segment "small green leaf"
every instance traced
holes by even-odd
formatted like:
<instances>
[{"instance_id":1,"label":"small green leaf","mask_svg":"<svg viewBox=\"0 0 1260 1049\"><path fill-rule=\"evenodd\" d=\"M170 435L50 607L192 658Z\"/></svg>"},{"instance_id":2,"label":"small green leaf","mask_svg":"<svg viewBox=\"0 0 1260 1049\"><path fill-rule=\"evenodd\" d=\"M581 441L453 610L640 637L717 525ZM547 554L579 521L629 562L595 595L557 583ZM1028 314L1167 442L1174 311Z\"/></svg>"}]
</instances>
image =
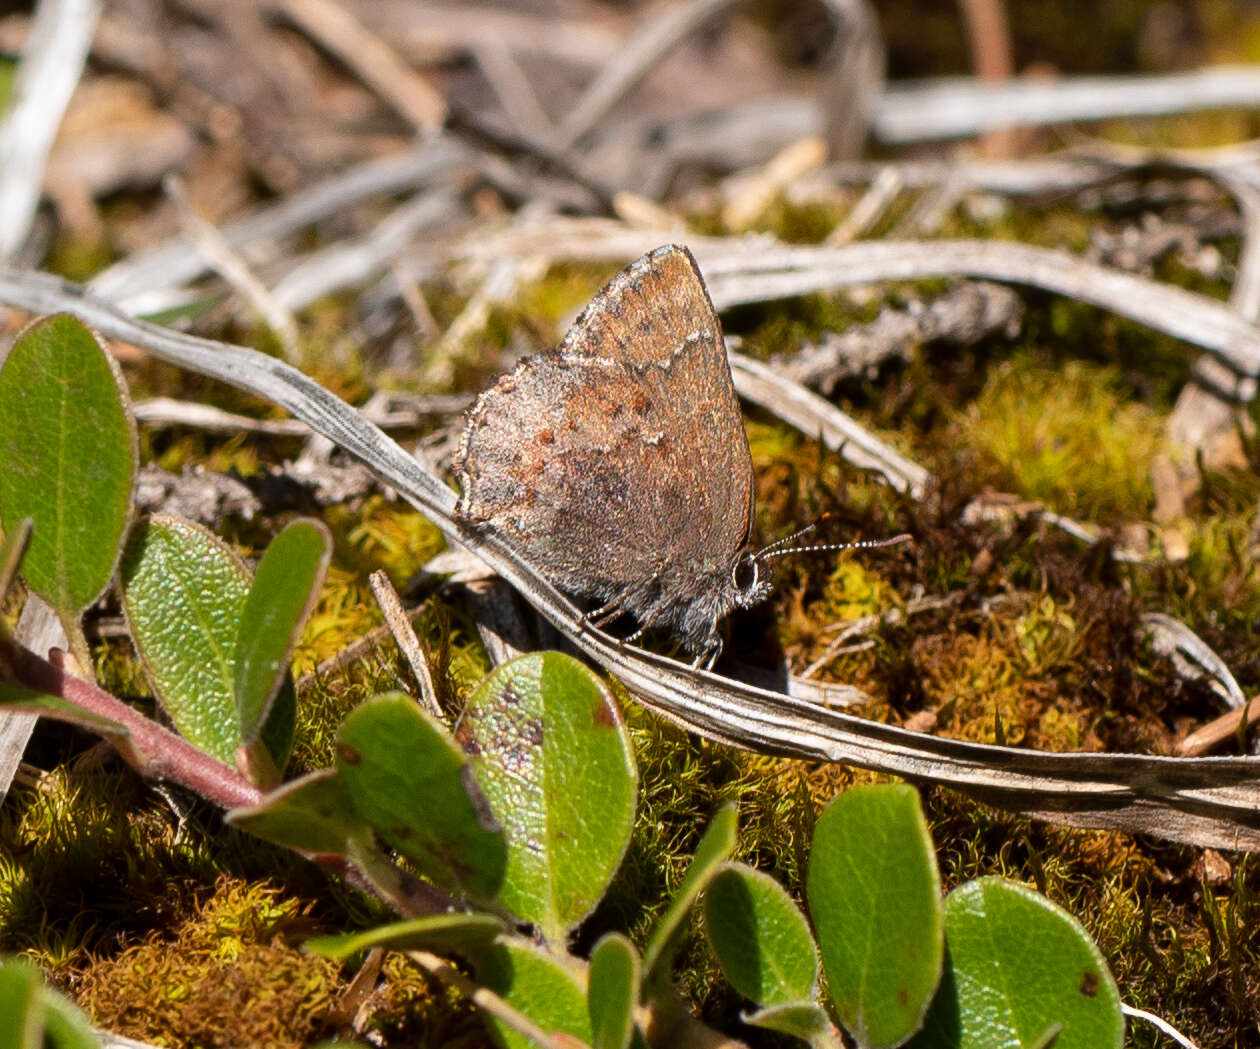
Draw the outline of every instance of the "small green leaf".
<instances>
[{"instance_id":1,"label":"small green leaf","mask_svg":"<svg viewBox=\"0 0 1260 1049\"><path fill-rule=\"evenodd\" d=\"M828 988L840 1020L862 1047L897 1046L918 1030L940 977L943 951L943 923L938 870L916 791L905 784L853 787L832 801L817 822L807 874L807 897L828 981Z\"/></svg>"},{"instance_id":2,"label":"small green leaf","mask_svg":"<svg viewBox=\"0 0 1260 1049\"><path fill-rule=\"evenodd\" d=\"M593 1041L585 990L576 969L544 950L508 937L502 937L475 957L478 980L547 1033L563 1032L576 1037L589 1046ZM537 1049L531 1041L484 1012L486 1022L498 1041L507 1049Z\"/></svg>"},{"instance_id":3,"label":"small green leaf","mask_svg":"<svg viewBox=\"0 0 1260 1049\"><path fill-rule=\"evenodd\" d=\"M61 995L45 988L42 995L44 1004L45 1044L46 1049L101 1049L101 1039L82 1012Z\"/></svg>"},{"instance_id":4,"label":"small green leaf","mask_svg":"<svg viewBox=\"0 0 1260 1049\"><path fill-rule=\"evenodd\" d=\"M358 814L341 779L334 769L322 769L290 782L267 795L259 805L231 810L224 816L228 823L256 836L301 851L320 854L345 855L350 840L370 841L372 832L366 820Z\"/></svg>"},{"instance_id":5,"label":"small green leaf","mask_svg":"<svg viewBox=\"0 0 1260 1049\"><path fill-rule=\"evenodd\" d=\"M913 1049L986 1049L994 1045L1030 1047L1043 1043L1053 1025L1063 1025L1051 1044L1056 1049L1121 1049L1125 1027L1117 987L1096 945L1074 917L1031 889L996 878L981 878L961 885L946 899L947 966L922 1032L911 1043Z\"/></svg>"},{"instance_id":6,"label":"small green leaf","mask_svg":"<svg viewBox=\"0 0 1260 1049\"><path fill-rule=\"evenodd\" d=\"M337 748L338 769L354 807L391 846L410 859L437 884L485 900L493 898L502 883L506 859L504 836L491 813L463 754L453 743L445 728L402 693L387 693L370 699L353 711L343 724Z\"/></svg>"},{"instance_id":7,"label":"small green leaf","mask_svg":"<svg viewBox=\"0 0 1260 1049\"><path fill-rule=\"evenodd\" d=\"M32 589L50 603L64 624L77 624L80 613L100 596L112 577L132 511L132 494L138 459L136 430L121 372L98 338L77 319L64 313L34 322L20 334L0 372L0 520L6 533L12 534L23 517L34 521L33 536L21 570Z\"/></svg>"},{"instance_id":8,"label":"small green leaf","mask_svg":"<svg viewBox=\"0 0 1260 1049\"><path fill-rule=\"evenodd\" d=\"M158 698L182 737L228 766L242 742L234 695L233 656L241 612L251 583L247 567L231 549L208 530L192 522L160 513L136 524L122 561L122 602L132 639Z\"/></svg>"},{"instance_id":9,"label":"small green leaf","mask_svg":"<svg viewBox=\"0 0 1260 1049\"><path fill-rule=\"evenodd\" d=\"M234 651L234 690L243 744L249 745L258 739L276 696L287 675L292 650L318 596L331 555L331 536L321 521L297 519L275 536L255 569L254 578L242 610Z\"/></svg>"},{"instance_id":10,"label":"small green leaf","mask_svg":"<svg viewBox=\"0 0 1260 1049\"><path fill-rule=\"evenodd\" d=\"M632 943L621 934L609 933L600 939L591 953L588 978L588 1008L594 1049L628 1049L634 1030L634 1011L639 999L641 969L639 956Z\"/></svg>"},{"instance_id":11,"label":"small green leaf","mask_svg":"<svg viewBox=\"0 0 1260 1049\"><path fill-rule=\"evenodd\" d=\"M38 970L27 962L17 959L9 959L0 964L0 1030L6 1039L6 1045L16 1049L39 1049L42 1043L44 1010L41 978Z\"/></svg>"},{"instance_id":12,"label":"small green leaf","mask_svg":"<svg viewBox=\"0 0 1260 1049\"><path fill-rule=\"evenodd\" d=\"M568 932L597 904L625 854L634 816L637 775L628 735L611 693L594 673L569 656L549 651L520 657L497 668L481 682L466 706L455 735L474 759L474 772L507 836L508 860L500 900L513 913L537 925L547 940L560 946Z\"/></svg>"},{"instance_id":13,"label":"small green leaf","mask_svg":"<svg viewBox=\"0 0 1260 1049\"><path fill-rule=\"evenodd\" d=\"M502 919L483 913L457 913L435 915L395 922L360 932L311 938L304 943L304 949L334 961L342 961L362 951L377 947L399 950L458 950L486 944L505 929Z\"/></svg>"},{"instance_id":14,"label":"small green leaf","mask_svg":"<svg viewBox=\"0 0 1260 1049\"><path fill-rule=\"evenodd\" d=\"M678 932L690 908L734 850L736 838L737 814L734 804L727 803L719 809L702 836L687 872L652 934L643 954L643 967L648 982L667 977Z\"/></svg>"},{"instance_id":15,"label":"small green leaf","mask_svg":"<svg viewBox=\"0 0 1260 1049\"><path fill-rule=\"evenodd\" d=\"M720 869L705 891L704 916L706 934L727 979L738 992L763 1007L807 1001L814 995L817 976L817 954L808 925L788 893L771 877L742 864L727 864Z\"/></svg>"},{"instance_id":16,"label":"small green leaf","mask_svg":"<svg viewBox=\"0 0 1260 1049\"><path fill-rule=\"evenodd\" d=\"M843 1043L823 1008L814 1001L787 1002L743 1015L742 1020L750 1025L790 1035L816 1046L834 1046L840 1049Z\"/></svg>"},{"instance_id":17,"label":"small green leaf","mask_svg":"<svg viewBox=\"0 0 1260 1049\"><path fill-rule=\"evenodd\" d=\"M41 692L13 682L0 681L0 707L32 713L54 720L70 723L102 736L127 736L129 731L125 726L111 719L92 713L64 699Z\"/></svg>"}]
</instances>

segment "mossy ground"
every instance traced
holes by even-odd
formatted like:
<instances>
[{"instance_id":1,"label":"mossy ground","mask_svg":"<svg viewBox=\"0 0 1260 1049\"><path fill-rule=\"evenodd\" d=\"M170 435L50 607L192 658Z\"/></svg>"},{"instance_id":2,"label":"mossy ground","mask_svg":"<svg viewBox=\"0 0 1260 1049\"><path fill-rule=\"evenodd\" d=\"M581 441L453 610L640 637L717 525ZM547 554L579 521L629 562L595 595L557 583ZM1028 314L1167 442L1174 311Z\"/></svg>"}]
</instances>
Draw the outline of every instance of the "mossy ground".
<instances>
[{"instance_id":1,"label":"mossy ground","mask_svg":"<svg viewBox=\"0 0 1260 1049\"><path fill-rule=\"evenodd\" d=\"M1253 515L1260 496L1257 447L1245 438L1246 465L1201 470L1187 513L1188 558L1123 568L1031 518L1008 525L961 525L963 507L988 491L1005 492L1109 529L1152 528L1150 468L1190 357L1185 346L1082 305L1029 293L1022 335L961 350L927 348L875 382L857 381L839 390L840 403L934 473L937 485L920 505L895 496L810 440L755 412L747 425L757 474L758 532L767 541L826 516L819 541L910 532L916 543L863 556L807 555L780 564L772 600L732 624L731 649L750 659L786 657L797 670L820 660L819 677L858 685L875 698L863 715L896 724L927 714L939 734L1040 749L1170 752L1180 735L1218 713L1205 689L1181 680L1143 644L1136 627L1144 610L1179 616L1232 666L1245 693L1260 688L1254 638L1260 614ZM196 800L153 792L117 763L82 764L88 737L42 727L26 760L44 773L0 807L0 948L32 955L101 1025L171 1046L300 1046L322 1037L352 974L299 951L304 937L382 919L380 907L290 855L233 832ZM1260 984L1260 876L1253 861L1122 835L1049 826L983 807L947 790L926 789L923 794L946 886L991 872L1032 884L1079 918L1102 947L1127 1001L1166 1016L1205 1046L1255 1045ZM873 775L844 767L767 758L699 741L626 701L641 772L640 812L631 848L608 896L582 929L578 949L619 928L641 943L683 874L707 818L727 798L740 803L740 857L774 874L800 898L814 817L832 795ZM380 623L366 576L383 567L400 589L441 545L437 530L408 508L375 495L325 514L336 544L333 567L294 664L303 674ZM478 388L501 370L503 351L553 344L559 323L596 291L608 268L569 266L528 287L450 358L445 388ZM369 1021L382 1045L485 1045L486 1037L470 1008L391 957ZM327 765L339 721L369 694L412 683L390 642L348 667L319 676L303 691L292 774ZM872 319L884 300L835 295L740 309L726 319L752 353L784 352L815 333ZM247 476L300 450L298 442L208 436L178 428L142 432L143 456L173 470L193 462ZM321 383L357 402L380 380L366 351L343 338L351 303L333 299L310 312L306 366ZM951 216L943 233L1006 238L1084 249L1095 226L1126 217L1028 205L983 221ZM429 587L418 631L436 653L453 702L469 691L486 666L456 594ZM273 407L164 366L136 359L126 365L133 396L176 395L267 418ZM696 934L680 956L680 982L713 1024L734 1030L740 1008ZM1146 122L1121 129L1131 138L1182 144L1240 136L1252 118L1224 114L1193 125ZM867 635L864 644L828 649L846 622L902 607L917 593L958 599ZM844 212L776 201L764 226L790 239L817 240ZM102 642L96 653L103 684L142 703L148 690L124 643ZM255 557L282 520L230 525L227 537ZM466 298L452 287L434 292L429 303L441 322L455 317ZM266 345L266 337L235 329L221 336ZM1155 1045L1153 1034L1136 1027L1130 1045ZM63 248L68 270L86 253ZM932 38L915 22L916 45Z\"/></svg>"},{"instance_id":2,"label":"mossy ground","mask_svg":"<svg viewBox=\"0 0 1260 1049\"><path fill-rule=\"evenodd\" d=\"M735 623L731 646L750 658L782 653L798 668L819 658L844 622L903 606L912 593L960 595L958 602L875 632L872 644L842 649L820 667L821 678L855 683L876 697L865 715L898 724L927 710L941 734L1045 749L1168 752L1181 732L1215 713L1203 691L1179 682L1134 634L1142 610L1170 610L1203 634L1254 691L1260 667L1248 652L1260 595L1247 543L1260 485L1247 469L1205 473L1190 512L1191 557L1173 566L1116 568L1063 535L1036 526L962 527L960 508L987 489L1006 491L1117 530L1150 517L1149 469L1170 401L1093 349L1079 356L1046 332L1098 335L1096 311L1036 302L1020 345L984 345L958 359L936 360L927 350L882 386L847 390L848 405L942 478L929 499L914 506L767 417L750 419L762 535L769 539L825 515L822 539L910 531L916 544L858 557L811 554L783 563L768 607ZM381 918L375 905L290 856L223 829L216 815L187 798L164 800L116 765L76 771L73 758L88 742L42 729L30 758L49 771L36 788L18 789L1 812L0 941L39 960L100 1024L175 1046L214 1046L226 1011L257 1046L310 1044L322 1034L351 973L300 952L304 936ZM1052 827L984 808L945 790L928 790L924 797L947 885L990 872L1034 885L1079 917L1104 949L1128 1000L1171 1017L1206 1044L1242 1044L1260 977L1260 875L1240 856L1219 881L1196 850L1113 834ZM772 872L800 898L813 819L828 799L851 783L877 778L855 769L767 758L701 742L627 703L643 780L638 830L610 893L582 931L578 948L617 927L641 942L684 872L707 817L727 798L740 802L740 857ZM325 514L335 539L334 565L294 665L304 673L380 622L365 581L382 566L401 587L441 545L435 529L415 513L375 495ZM385 1044L481 1044L485 1035L466 1006L393 960L371 1020ZM303 694L294 772L326 764L339 720L367 695L411 680L388 642L351 667L319 678ZM466 694L485 666L454 595L433 591L418 629L435 651L444 650L451 697ZM173 465L195 460L249 474L250 464L285 452L272 443L154 432L145 437L146 453ZM739 1008L696 934L680 958L681 981L711 1022L731 1030ZM847 309L815 307L788 321L789 303L751 320L767 353ZM528 322L547 338L561 315L598 283L598 274L569 273L558 291L534 291L523 301L554 305ZM124 695L144 695L144 682L122 642L99 651L101 679ZM261 521L229 537L255 557L278 521ZM186 394L168 371L140 364L136 384ZM220 401L248 411L233 394Z\"/></svg>"}]
</instances>

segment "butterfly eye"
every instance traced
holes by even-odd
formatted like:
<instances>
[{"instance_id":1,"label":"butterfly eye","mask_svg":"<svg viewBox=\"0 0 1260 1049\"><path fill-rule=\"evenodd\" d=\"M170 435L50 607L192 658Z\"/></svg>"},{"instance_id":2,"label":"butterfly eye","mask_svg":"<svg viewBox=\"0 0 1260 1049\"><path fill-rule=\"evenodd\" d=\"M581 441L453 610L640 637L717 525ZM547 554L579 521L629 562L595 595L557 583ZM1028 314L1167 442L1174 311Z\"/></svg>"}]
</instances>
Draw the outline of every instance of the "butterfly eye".
<instances>
[{"instance_id":1,"label":"butterfly eye","mask_svg":"<svg viewBox=\"0 0 1260 1049\"><path fill-rule=\"evenodd\" d=\"M760 567L754 555L746 554L738 559L732 569L731 576L732 586L744 601L755 600L754 595L758 594L763 585L760 578Z\"/></svg>"}]
</instances>

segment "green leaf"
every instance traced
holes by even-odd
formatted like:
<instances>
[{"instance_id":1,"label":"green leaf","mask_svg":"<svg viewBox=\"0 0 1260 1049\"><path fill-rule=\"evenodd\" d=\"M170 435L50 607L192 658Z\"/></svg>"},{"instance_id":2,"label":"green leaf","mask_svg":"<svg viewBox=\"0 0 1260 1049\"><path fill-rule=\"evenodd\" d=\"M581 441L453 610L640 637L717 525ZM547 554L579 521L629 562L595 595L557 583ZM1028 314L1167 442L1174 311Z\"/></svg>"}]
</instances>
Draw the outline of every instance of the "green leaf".
<instances>
[{"instance_id":1,"label":"green leaf","mask_svg":"<svg viewBox=\"0 0 1260 1049\"><path fill-rule=\"evenodd\" d=\"M234 694L234 653L240 618L250 586L249 571L239 557L210 531L190 521L159 514L140 522L132 533L122 563L122 602L130 633L157 696L182 737L225 764L232 765L242 741Z\"/></svg>"},{"instance_id":2,"label":"green leaf","mask_svg":"<svg viewBox=\"0 0 1260 1049\"><path fill-rule=\"evenodd\" d=\"M131 520L133 488L138 456L136 432L121 371L96 336L77 319L64 313L37 321L21 332L0 372L0 519L6 534L14 532L23 517L34 521L33 536L21 570L30 587L52 606L64 624L77 624L80 613L101 595L114 573L123 536Z\"/></svg>"},{"instance_id":3,"label":"green leaf","mask_svg":"<svg viewBox=\"0 0 1260 1049\"><path fill-rule=\"evenodd\" d=\"M557 945L601 898L627 849L635 809L637 774L628 735L611 693L594 673L566 654L547 652L520 657L496 668L481 682L468 703L456 731L457 740L475 757L473 769L507 838L507 867L499 900L514 914L539 926L544 938Z\"/></svg>"},{"instance_id":4,"label":"green leaf","mask_svg":"<svg viewBox=\"0 0 1260 1049\"><path fill-rule=\"evenodd\" d=\"M1118 1049L1123 1045L1124 1023L1117 987L1098 949L1078 922L1069 914L1031 889L996 878L982 878L963 884L946 899L947 967L923 1030L912 1042L913 1049L986 1049L995 1045L1029 1047L1042 1044L1052 1025L1063 1025L1052 1043L1053 1049Z\"/></svg>"},{"instance_id":5,"label":"green leaf","mask_svg":"<svg viewBox=\"0 0 1260 1049\"><path fill-rule=\"evenodd\" d=\"M45 988L43 992L45 1035L45 1049L101 1049L101 1039L82 1012L59 994Z\"/></svg>"},{"instance_id":6,"label":"green leaf","mask_svg":"<svg viewBox=\"0 0 1260 1049\"><path fill-rule=\"evenodd\" d=\"M481 913L457 913L435 915L395 922L360 932L311 938L304 943L304 949L334 961L342 961L362 951L375 947L403 950L428 949L453 950L486 944L505 929L503 921L492 915Z\"/></svg>"},{"instance_id":7,"label":"green leaf","mask_svg":"<svg viewBox=\"0 0 1260 1049\"><path fill-rule=\"evenodd\" d=\"M718 871L705 892L703 913L707 937L727 979L738 992L762 1006L808 1001L815 993L817 976L817 954L808 925L789 894L770 876L741 864L726 864Z\"/></svg>"},{"instance_id":8,"label":"green leaf","mask_svg":"<svg viewBox=\"0 0 1260 1049\"><path fill-rule=\"evenodd\" d=\"M321 521L297 519L275 536L255 569L254 578L242 610L234 651L234 690L243 744L249 745L259 738L276 696L287 675L291 653L318 596L331 556L331 536Z\"/></svg>"},{"instance_id":9,"label":"green leaf","mask_svg":"<svg viewBox=\"0 0 1260 1049\"><path fill-rule=\"evenodd\" d=\"M737 814L734 804L728 802L719 809L702 836L687 872L652 934L643 954L643 968L649 982L667 977L678 932L689 910L734 850L736 838Z\"/></svg>"},{"instance_id":10,"label":"green leaf","mask_svg":"<svg viewBox=\"0 0 1260 1049\"><path fill-rule=\"evenodd\" d=\"M8 1047L15 1049L41 1049L44 1008L40 973L35 967L22 960L9 959L0 964L0 1029Z\"/></svg>"},{"instance_id":11,"label":"green leaf","mask_svg":"<svg viewBox=\"0 0 1260 1049\"><path fill-rule=\"evenodd\" d=\"M258 805L231 810L224 816L228 823L256 836L299 851L321 854L346 855L349 841L370 842L372 833L368 823L356 810L341 778L335 770L324 768L292 781L270 793Z\"/></svg>"},{"instance_id":12,"label":"green leaf","mask_svg":"<svg viewBox=\"0 0 1260 1049\"><path fill-rule=\"evenodd\" d=\"M899 1046L919 1028L940 977L943 951L943 923L938 870L916 791L905 784L853 787L832 801L817 822L807 874L807 896L832 999L840 1020L862 1047Z\"/></svg>"},{"instance_id":13,"label":"green leaf","mask_svg":"<svg viewBox=\"0 0 1260 1049\"><path fill-rule=\"evenodd\" d=\"M790 1035L816 1046L834 1046L840 1049L843 1043L823 1008L813 1000L785 1003L768 1007L743 1016L742 1021L750 1025Z\"/></svg>"},{"instance_id":14,"label":"green leaf","mask_svg":"<svg viewBox=\"0 0 1260 1049\"><path fill-rule=\"evenodd\" d=\"M592 951L589 965L587 1001L594 1049L628 1049L634 1030L634 1011L639 999L641 969L639 956L632 943L619 933L609 933L600 939Z\"/></svg>"},{"instance_id":15,"label":"green leaf","mask_svg":"<svg viewBox=\"0 0 1260 1049\"><path fill-rule=\"evenodd\" d=\"M73 724L102 736L126 736L130 732L125 726L111 719L90 712L64 699L41 692L13 682L0 681L0 707L32 713L55 720Z\"/></svg>"},{"instance_id":16,"label":"green leaf","mask_svg":"<svg viewBox=\"0 0 1260 1049\"><path fill-rule=\"evenodd\" d=\"M504 936L476 956L477 979L548 1033L563 1032L574 1036L589 1045L593 1042L585 990L576 969L543 949ZM495 1038L507 1049L537 1049L529 1039L507 1027L488 1013L482 1013Z\"/></svg>"},{"instance_id":17,"label":"green leaf","mask_svg":"<svg viewBox=\"0 0 1260 1049\"><path fill-rule=\"evenodd\" d=\"M463 754L451 740L444 727L402 693L386 693L370 699L352 712L343 724L337 748L337 766L353 805L387 843L417 864L423 873L442 887L457 890L484 901L493 898L502 884L506 860L505 836L494 819Z\"/></svg>"}]
</instances>

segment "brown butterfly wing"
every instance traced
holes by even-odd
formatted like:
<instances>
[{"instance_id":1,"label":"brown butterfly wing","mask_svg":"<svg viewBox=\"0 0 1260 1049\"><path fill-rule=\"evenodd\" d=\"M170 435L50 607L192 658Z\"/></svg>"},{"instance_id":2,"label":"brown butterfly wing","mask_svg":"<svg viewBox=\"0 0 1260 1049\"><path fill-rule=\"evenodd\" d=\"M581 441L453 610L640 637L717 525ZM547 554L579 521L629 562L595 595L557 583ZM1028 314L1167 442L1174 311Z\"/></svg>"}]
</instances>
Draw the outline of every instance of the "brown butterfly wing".
<instances>
[{"instance_id":1,"label":"brown butterfly wing","mask_svg":"<svg viewBox=\"0 0 1260 1049\"><path fill-rule=\"evenodd\" d=\"M669 246L644 257L616 277L586 309L556 352L528 359L481 397L470 414L456 466L462 493L457 513L473 525L493 528L562 589L603 602L617 600L647 624L673 627L695 648L705 640L684 622L697 602L711 621L729 609L730 572L747 539L751 519L752 464L716 315L690 253Z\"/></svg>"}]
</instances>

